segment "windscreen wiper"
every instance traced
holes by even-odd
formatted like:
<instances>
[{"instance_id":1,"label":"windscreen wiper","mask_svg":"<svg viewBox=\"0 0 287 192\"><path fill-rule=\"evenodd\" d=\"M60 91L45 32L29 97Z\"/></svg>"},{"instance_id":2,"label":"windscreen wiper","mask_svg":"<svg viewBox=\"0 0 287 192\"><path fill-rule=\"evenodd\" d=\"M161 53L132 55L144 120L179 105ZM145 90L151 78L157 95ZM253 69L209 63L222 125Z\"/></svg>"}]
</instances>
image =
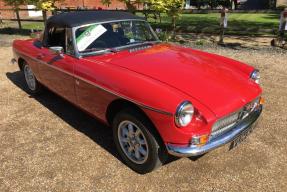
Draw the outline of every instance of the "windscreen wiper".
<instances>
[{"instance_id":1,"label":"windscreen wiper","mask_svg":"<svg viewBox=\"0 0 287 192\"><path fill-rule=\"evenodd\" d=\"M105 51L115 53L119 52L119 50L115 48L106 48L108 49L103 49L103 51Z\"/></svg>"},{"instance_id":2,"label":"windscreen wiper","mask_svg":"<svg viewBox=\"0 0 287 192\"><path fill-rule=\"evenodd\" d=\"M119 52L119 50L114 48L109 48L101 49L97 48L93 48L88 50L82 51L84 57L85 56L96 54L100 54L111 53L115 53Z\"/></svg>"}]
</instances>

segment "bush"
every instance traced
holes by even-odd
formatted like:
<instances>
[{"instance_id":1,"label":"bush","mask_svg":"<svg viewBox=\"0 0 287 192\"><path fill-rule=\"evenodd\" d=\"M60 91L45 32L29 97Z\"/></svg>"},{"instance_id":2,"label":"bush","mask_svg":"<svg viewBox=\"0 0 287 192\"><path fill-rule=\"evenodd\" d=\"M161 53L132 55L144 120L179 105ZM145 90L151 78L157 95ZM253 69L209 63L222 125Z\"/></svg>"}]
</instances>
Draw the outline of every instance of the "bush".
<instances>
[{"instance_id":1,"label":"bush","mask_svg":"<svg viewBox=\"0 0 287 192\"><path fill-rule=\"evenodd\" d=\"M165 32L158 28L155 30L155 31L157 35L161 41L167 42L171 40L173 36L171 32L165 31Z\"/></svg>"},{"instance_id":2,"label":"bush","mask_svg":"<svg viewBox=\"0 0 287 192\"><path fill-rule=\"evenodd\" d=\"M199 9L203 6L207 6L207 5L213 9L214 8L218 8L216 7L221 6L230 7L231 5L231 0L191 0L191 5L195 6Z\"/></svg>"}]
</instances>

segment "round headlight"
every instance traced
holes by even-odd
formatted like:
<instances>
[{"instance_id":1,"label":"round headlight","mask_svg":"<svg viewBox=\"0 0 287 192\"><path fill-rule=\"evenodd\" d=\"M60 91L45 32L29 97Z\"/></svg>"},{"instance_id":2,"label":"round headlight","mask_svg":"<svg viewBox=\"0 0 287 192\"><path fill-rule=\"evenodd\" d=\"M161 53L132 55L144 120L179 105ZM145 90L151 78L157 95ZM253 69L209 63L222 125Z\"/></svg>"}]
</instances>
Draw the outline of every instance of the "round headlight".
<instances>
[{"instance_id":1,"label":"round headlight","mask_svg":"<svg viewBox=\"0 0 287 192\"><path fill-rule=\"evenodd\" d=\"M255 70L251 73L250 78L253 79L258 85L260 82L260 74L258 70Z\"/></svg>"},{"instance_id":2,"label":"round headlight","mask_svg":"<svg viewBox=\"0 0 287 192\"><path fill-rule=\"evenodd\" d=\"M188 125L192 120L194 112L194 108L192 104L188 101L184 101L186 102L181 103L177 109L175 116L175 122L178 127L184 127Z\"/></svg>"}]
</instances>

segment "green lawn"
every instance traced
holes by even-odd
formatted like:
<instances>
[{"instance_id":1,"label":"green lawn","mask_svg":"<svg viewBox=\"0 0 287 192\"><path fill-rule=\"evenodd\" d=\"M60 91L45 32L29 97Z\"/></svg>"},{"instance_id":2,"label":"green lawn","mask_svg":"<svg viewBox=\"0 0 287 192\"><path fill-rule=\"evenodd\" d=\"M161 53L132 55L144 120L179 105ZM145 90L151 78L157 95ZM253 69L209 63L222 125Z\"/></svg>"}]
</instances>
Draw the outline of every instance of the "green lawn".
<instances>
[{"instance_id":1,"label":"green lawn","mask_svg":"<svg viewBox=\"0 0 287 192\"><path fill-rule=\"evenodd\" d=\"M22 24L22 28L25 29L32 30L30 29L43 30L44 28L44 24L40 22L23 22Z\"/></svg>"},{"instance_id":2,"label":"green lawn","mask_svg":"<svg viewBox=\"0 0 287 192\"><path fill-rule=\"evenodd\" d=\"M273 29L277 30L279 23L279 14L275 13L229 13L228 16L228 28L226 32L227 34L246 35L273 35ZM178 19L177 24L177 31L180 32L211 33L218 33L219 29L219 25L220 15L219 13L209 13L207 14L182 14L180 18ZM171 30L171 22L170 18L163 14L162 19L162 23L157 22L153 19L148 19L154 28L159 28Z\"/></svg>"}]
</instances>

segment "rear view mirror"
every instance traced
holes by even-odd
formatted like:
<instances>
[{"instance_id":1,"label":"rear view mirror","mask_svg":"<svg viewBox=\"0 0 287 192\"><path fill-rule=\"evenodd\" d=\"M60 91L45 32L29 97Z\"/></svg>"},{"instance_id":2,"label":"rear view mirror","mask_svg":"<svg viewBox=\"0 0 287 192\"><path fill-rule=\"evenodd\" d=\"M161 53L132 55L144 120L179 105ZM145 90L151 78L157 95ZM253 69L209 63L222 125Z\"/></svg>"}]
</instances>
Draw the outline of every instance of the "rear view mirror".
<instances>
[{"instance_id":1,"label":"rear view mirror","mask_svg":"<svg viewBox=\"0 0 287 192\"><path fill-rule=\"evenodd\" d=\"M59 46L52 46L54 47L49 47L50 52L53 54L63 56L63 47Z\"/></svg>"}]
</instances>

